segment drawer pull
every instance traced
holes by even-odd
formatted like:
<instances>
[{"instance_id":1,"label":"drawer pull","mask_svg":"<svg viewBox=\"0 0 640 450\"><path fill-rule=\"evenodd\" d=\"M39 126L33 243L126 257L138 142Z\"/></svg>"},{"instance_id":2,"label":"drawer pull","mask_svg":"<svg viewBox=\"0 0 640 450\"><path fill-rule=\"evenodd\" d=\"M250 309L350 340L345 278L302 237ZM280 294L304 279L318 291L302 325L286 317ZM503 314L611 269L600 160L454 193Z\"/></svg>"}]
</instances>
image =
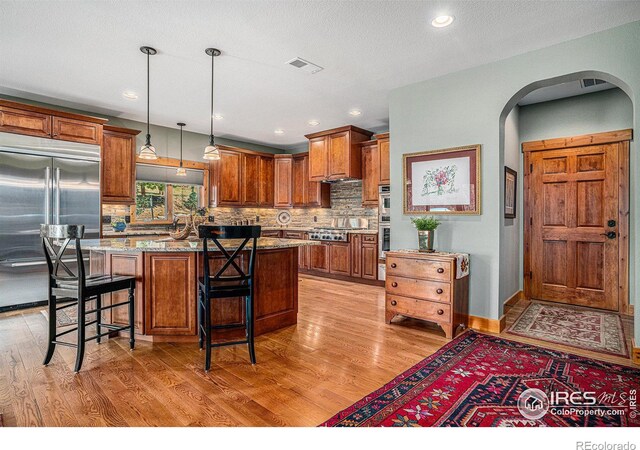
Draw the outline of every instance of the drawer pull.
<instances>
[{"instance_id":1,"label":"drawer pull","mask_svg":"<svg viewBox=\"0 0 640 450\"><path fill-rule=\"evenodd\" d=\"M437 294L442 294L443 292L444 291L440 288L439 287L436 291Z\"/></svg>"},{"instance_id":2,"label":"drawer pull","mask_svg":"<svg viewBox=\"0 0 640 450\"><path fill-rule=\"evenodd\" d=\"M393 300L390 302L392 306L396 306L397 305L397 301L395 300Z\"/></svg>"},{"instance_id":3,"label":"drawer pull","mask_svg":"<svg viewBox=\"0 0 640 450\"><path fill-rule=\"evenodd\" d=\"M438 315L442 315L444 314L444 310L442 309L438 309L437 312Z\"/></svg>"},{"instance_id":4,"label":"drawer pull","mask_svg":"<svg viewBox=\"0 0 640 450\"><path fill-rule=\"evenodd\" d=\"M437 271L439 273L444 273L444 268L438 268Z\"/></svg>"},{"instance_id":5,"label":"drawer pull","mask_svg":"<svg viewBox=\"0 0 640 450\"><path fill-rule=\"evenodd\" d=\"M397 282L393 282L391 283L392 287L397 287L398 283L397 285Z\"/></svg>"},{"instance_id":6,"label":"drawer pull","mask_svg":"<svg viewBox=\"0 0 640 450\"><path fill-rule=\"evenodd\" d=\"M397 264L395 263L393 263L389 266L392 268L396 268L397 266Z\"/></svg>"}]
</instances>

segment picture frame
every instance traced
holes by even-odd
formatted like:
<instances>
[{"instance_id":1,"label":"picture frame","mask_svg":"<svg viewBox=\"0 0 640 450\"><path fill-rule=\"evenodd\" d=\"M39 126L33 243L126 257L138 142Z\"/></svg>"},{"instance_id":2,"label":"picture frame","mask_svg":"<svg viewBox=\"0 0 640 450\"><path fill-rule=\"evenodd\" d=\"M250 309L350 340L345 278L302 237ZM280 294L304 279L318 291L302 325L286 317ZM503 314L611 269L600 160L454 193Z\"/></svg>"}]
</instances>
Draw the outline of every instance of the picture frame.
<instances>
[{"instance_id":1,"label":"picture frame","mask_svg":"<svg viewBox=\"0 0 640 450\"><path fill-rule=\"evenodd\" d=\"M408 215L418 215L422 214L437 215L481 215L481 144L465 146L413 153L403 155L403 214Z\"/></svg>"},{"instance_id":2,"label":"picture frame","mask_svg":"<svg viewBox=\"0 0 640 450\"><path fill-rule=\"evenodd\" d=\"M516 218L517 212L517 172L506 166L504 168L504 218L511 219Z\"/></svg>"}]
</instances>

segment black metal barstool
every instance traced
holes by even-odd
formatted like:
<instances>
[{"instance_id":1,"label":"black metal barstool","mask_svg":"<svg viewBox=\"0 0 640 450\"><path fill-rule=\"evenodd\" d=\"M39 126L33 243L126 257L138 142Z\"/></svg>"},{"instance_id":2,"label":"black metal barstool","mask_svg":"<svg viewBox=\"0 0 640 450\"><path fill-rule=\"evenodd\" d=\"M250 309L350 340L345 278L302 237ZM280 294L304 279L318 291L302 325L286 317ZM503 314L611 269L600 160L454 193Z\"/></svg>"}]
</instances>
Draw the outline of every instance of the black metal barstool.
<instances>
[{"instance_id":1,"label":"black metal barstool","mask_svg":"<svg viewBox=\"0 0 640 450\"><path fill-rule=\"evenodd\" d=\"M43 224L40 232L49 272L48 306L49 316L49 326L48 349L43 364L47 365L52 358L56 344L77 348L75 372L79 372L83 361L85 347L85 343L94 339L99 343L102 337L114 332L128 330L130 334L130 349L133 350L135 344L134 325L134 300L135 278L128 276L97 275L86 277L83 257L80 242L84 235L84 225L51 225ZM101 323L101 311L128 304L129 322L128 326L119 326ZM57 334L56 318L57 311L77 305L77 326ZM128 301L102 306L101 295L125 289L129 289ZM72 240L75 244L75 261L77 265L77 273L73 272L62 258ZM59 338L77 330L77 343L60 341ZM96 335L87 338L85 328L96 324ZM87 303L95 298L96 304L94 309L87 310ZM96 314L96 318L87 322L87 317L92 314ZM109 330L103 333L102 328ZM60 302L64 306L57 306Z\"/></svg>"},{"instance_id":2,"label":"black metal barstool","mask_svg":"<svg viewBox=\"0 0 640 450\"><path fill-rule=\"evenodd\" d=\"M199 279L198 288L198 331L200 348L206 347L205 370L210 370L211 362L211 348L239 344L248 344L250 359L252 364L256 363L254 340L254 315L253 306L255 258L257 247L257 240L261 232L261 226L222 226L200 225L198 229L199 236L203 241L203 277ZM237 297L245 299L245 324L235 325L213 325L211 319L211 300L216 299ZM211 331L221 329L232 329L234 328L245 328L245 340L216 343L211 342ZM225 258L223 264L212 276L210 264L213 259L220 261L219 252L211 252L207 246L210 239ZM243 269L242 262L238 263L238 258L242 253L249 241L252 241L247 272ZM228 239L235 240L227 242L227 248L219 241ZM233 249L230 254L228 249Z\"/></svg>"}]
</instances>

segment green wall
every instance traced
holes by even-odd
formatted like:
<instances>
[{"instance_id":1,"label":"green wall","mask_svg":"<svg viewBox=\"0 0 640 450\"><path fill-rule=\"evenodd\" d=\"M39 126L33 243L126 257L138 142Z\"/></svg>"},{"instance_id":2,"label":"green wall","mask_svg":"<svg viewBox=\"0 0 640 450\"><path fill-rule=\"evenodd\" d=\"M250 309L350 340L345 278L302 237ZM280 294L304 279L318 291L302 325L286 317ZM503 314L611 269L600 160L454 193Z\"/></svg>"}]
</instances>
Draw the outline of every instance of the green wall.
<instances>
[{"instance_id":1,"label":"green wall","mask_svg":"<svg viewBox=\"0 0 640 450\"><path fill-rule=\"evenodd\" d=\"M504 132L506 116L522 97L537 88L586 77L597 77L618 85L631 97L634 105L634 128L638 129L640 112L640 21L500 61L396 89L390 93L391 169L392 205L392 248L417 247L416 234L408 217L402 214L402 154L472 144L482 144L482 216L445 217L436 237L436 247L445 250L465 251L471 253L470 314L495 319L501 316L500 287L501 184L504 161ZM640 252L638 236L640 226L636 211L638 178L640 174L636 152L632 145L631 166L631 261L635 261ZM635 298L640 292L638 284L638 266L631 269L631 295ZM640 308L636 308L635 337L640 342Z\"/></svg>"}]
</instances>

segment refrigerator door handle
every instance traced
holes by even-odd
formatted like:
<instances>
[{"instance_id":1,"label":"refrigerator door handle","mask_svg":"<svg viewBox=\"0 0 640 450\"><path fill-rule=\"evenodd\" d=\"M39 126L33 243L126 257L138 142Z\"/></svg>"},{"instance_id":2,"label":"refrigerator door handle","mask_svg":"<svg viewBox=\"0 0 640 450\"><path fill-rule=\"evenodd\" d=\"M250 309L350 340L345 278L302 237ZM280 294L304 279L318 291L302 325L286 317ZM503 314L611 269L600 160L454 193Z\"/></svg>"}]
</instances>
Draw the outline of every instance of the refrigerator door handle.
<instances>
[{"instance_id":1,"label":"refrigerator door handle","mask_svg":"<svg viewBox=\"0 0 640 450\"><path fill-rule=\"evenodd\" d=\"M55 202L54 217L54 224L59 225L60 223L60 168L56 167L55 171L54 184L54 198Z\"/></svg>"},{"instance_id":2,"label":"refrigerator door handle","mask_svg":"<svg viewBox=\"0 0 640 450\"><path fill-rule=\"evenodd\" d=\"M45 170L45 224L50 224L51 216L51 205L50 190L51 178L50 167L46 167Z\"/></svg>"},{"instance_id":3,"label":"refrigerator door handle","mask_svg":"<svg viewBox=\"0 0 640 450\"><path fill-rule=\"evenodd\" d=\"M26 262L19 262L11 263L10 262L9 267L23 267L34 266L45 265L48 263L45 261L28 261ZM71 259L61 259L60 261L64 263L73 263L77 262L77 259L73 258L69 258ZM89 258L85 258L82 260L86 263L89 262Z\"/></svg>"}]
</instances>

